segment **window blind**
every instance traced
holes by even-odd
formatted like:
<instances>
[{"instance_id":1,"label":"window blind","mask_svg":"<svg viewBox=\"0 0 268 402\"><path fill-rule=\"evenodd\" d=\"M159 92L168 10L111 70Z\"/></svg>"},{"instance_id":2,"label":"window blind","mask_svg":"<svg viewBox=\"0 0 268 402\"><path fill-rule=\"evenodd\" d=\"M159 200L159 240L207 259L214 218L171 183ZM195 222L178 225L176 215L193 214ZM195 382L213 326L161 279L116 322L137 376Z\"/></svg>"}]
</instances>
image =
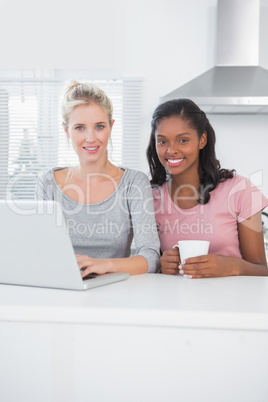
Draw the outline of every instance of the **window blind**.
<instances>
[{"instance_id":1,"label":"window blind","mask_svg":"<svg viewBox=\"0 0 268 402\"><path fill-rule=\"evenodd\" d=\"M34 198L35 184L38 173L56 166L73 166L78 164L78 158L67 141L62 125L62 121L60 113L60 105L63 88L67 80L56 79L24 78L0 78L0 198L29 199ZM93 80L87 79L93 82L106 92L113 104L115 122L112 133L112 140L108 150L109 158L115 165L139 169L140 157L141 102L142 92L142 81L138 79L101 79Z\"/></svg>"}]
</instances>

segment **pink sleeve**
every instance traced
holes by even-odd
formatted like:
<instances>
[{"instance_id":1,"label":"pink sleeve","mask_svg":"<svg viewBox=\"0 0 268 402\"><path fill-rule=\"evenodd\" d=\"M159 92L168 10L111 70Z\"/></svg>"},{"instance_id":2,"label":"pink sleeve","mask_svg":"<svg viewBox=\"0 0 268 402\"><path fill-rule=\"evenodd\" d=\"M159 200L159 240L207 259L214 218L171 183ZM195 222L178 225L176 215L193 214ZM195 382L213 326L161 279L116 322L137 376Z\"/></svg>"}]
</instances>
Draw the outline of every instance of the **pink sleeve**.
<instances>
[{"instance_id":1,"label":"pink sleeve","mask_svg":"<svg viewBox=\"0 0 268 402\"><path fill-rule=\"evenodd\" d=\"M262 193L251 181L246 178L237 175L234 186L230 190L229 194L230 198L230 205L231 205L239 223L247 219L256 213L262 210L268 206L268 200Z\"/></svg>"},{"instance_id":2,"label":"pink sleeve","mask_svg":"<svg viewBox=\"0 0 268 402\"><path fill-rule=\"evenodd\" d=\"M161 187L154 187L152 190L154 205L155 215L158 215L159 211L160 213L162 202L162 194Z\"/></svg>"}]
</instances>

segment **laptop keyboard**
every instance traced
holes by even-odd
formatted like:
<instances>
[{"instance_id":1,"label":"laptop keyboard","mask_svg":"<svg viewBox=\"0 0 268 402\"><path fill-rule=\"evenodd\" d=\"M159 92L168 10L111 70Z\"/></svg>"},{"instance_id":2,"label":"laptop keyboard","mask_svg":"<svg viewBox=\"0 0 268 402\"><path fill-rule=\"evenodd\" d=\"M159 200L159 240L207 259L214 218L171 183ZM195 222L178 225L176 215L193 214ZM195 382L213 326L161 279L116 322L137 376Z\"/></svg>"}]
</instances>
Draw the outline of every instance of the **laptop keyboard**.
<instances>
[{"instance_id":1,"label":"laptop keyboard","mask_svg":"<svg viewBox=\"0 0 268 402\"><path fill-rule=\"evenodd\" d=\"M97 277L98 275L94 273L91 273L86 276L81 279L85 280L92 279Z\"/></svg>"}]
</instances>

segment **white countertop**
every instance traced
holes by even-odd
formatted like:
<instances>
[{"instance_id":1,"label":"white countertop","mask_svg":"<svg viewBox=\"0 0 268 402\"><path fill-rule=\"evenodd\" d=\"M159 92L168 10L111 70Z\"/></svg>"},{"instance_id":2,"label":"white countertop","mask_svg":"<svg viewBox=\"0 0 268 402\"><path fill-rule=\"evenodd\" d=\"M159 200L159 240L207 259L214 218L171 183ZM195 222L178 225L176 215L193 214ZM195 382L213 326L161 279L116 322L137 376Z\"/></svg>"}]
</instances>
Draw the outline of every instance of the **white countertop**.
<instances>
[{"instance_id":1,"label":"white countertop","mask_svg":"<svg viewBox=\"0 0 268 402\"><path fill-rule=\"evenodd\" d=\"M233 277L206 279L191 279L179 276L170 276L158 274L135 275L124 281L85 291L72 291L40 288L5 285L0 285L0 321L56 322L61 323L153 326L199 328L217 328L240 329L268 331L268 277Z\"/></svg>"}]
</instances>

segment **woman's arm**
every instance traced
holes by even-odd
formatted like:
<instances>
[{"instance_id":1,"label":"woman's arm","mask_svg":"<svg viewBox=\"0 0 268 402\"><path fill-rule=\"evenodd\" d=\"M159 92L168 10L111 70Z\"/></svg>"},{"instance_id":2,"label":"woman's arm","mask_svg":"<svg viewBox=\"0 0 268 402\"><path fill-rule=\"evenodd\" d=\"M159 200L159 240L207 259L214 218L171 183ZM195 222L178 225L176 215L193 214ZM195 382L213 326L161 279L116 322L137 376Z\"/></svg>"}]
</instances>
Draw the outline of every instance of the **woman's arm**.
<instances>
[{"instance_id":1,"label":"woman's arm","mask_svg":"<svg viewBox=\"0 0 268 402\"><path fill-rule=\"evenodd\" d=\"M132 274L141 274L146 273L148 269L148 265L147 261L144 257L140 256L135 256L124 258L100 259L92 258L85 255L76 255L77 260L80 270L82 270L82 277L84 277L91 273L103 274L106 273L125 272Z\"/></svg>"},{"instance_id":2,"label":"woman's arm","mask_svg":"<svg viewBox=\"0 0 268 402\"><path fill-rule=\"evenodd\" d=\"M148 178L143 172L137 172L128 190L128 196L127 200L129 213L133 230L135 247L136 249L136 261L139 261L140 265L136 267L136 272L132 273L141 273L140 270L144 271L144 261L141 265L141 261L144 260L147 262L147 268L145 272L153 273L158 271L160 263L160 243L155 220L155 216L152 192L151 186ZM132 260L128 263L134 268L134 260ZM129 257L129 259L133 259L135 257Z\"/></svg>"},{"instance_id":3,"label":"woman's arm","mask_svg":"<svg viewBox=\"0 0 268 402\"><path fill-rule=\"evenodd\" d=\"M212 254L187 259L183 265L180 265L180 273L183 274L188 275L193 278L230 276L234 275L253 276L267 276L268 274L267 264L265 254L261 218L261 212L259 212L238 224L238 232L242 259L238 258L219 255L210 255Z\"/></svg>"},{"instance_id":4,"label":"woman's arm","mask_svg":"<svg viewBox=\"0 0 268 402\"><path fill-rule=\"evenodd\" d=\"M47 171L42 173L38 176L36 183L35 192L35 199L38 200L53 200L52 191L53 185L52 187L51 175L51 171Z\"/></svg>"},{"instance_id":5,"label":"woman's arm","mask_svg":"<svg viewBox=\"0 0 268 402\"><path fill-rule=\"evenodd\" d=\"M238 224L238 230L240 246L242 256L242 260L238 266L238 271L237 275L268 275L267 263L265 254L263 233L262 229L261 212L258 212L248 219L245 220Z\"/></svg>"}]
</instances>

